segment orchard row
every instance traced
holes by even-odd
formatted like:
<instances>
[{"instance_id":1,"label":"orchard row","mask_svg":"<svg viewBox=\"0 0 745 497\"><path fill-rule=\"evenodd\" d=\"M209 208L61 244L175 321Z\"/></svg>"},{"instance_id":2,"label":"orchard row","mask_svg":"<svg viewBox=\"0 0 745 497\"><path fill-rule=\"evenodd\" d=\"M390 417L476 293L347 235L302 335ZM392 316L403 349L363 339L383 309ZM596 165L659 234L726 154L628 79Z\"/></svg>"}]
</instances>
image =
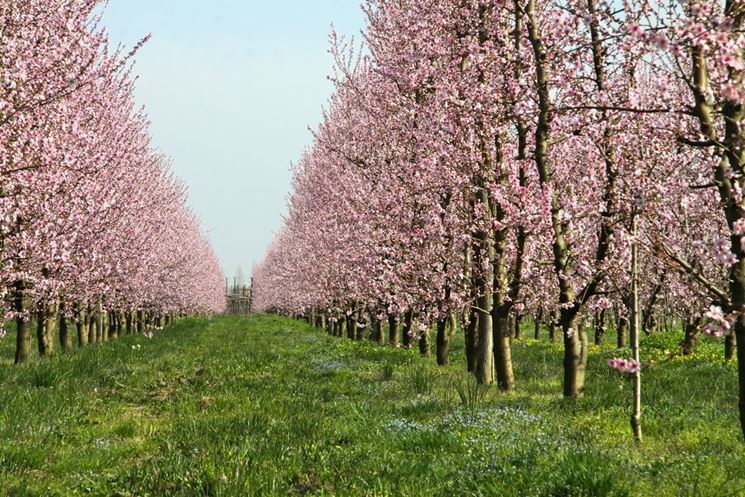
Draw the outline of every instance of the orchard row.
<instances>
[{"instance_id":1,"label":"orchard row","mask_svg":"<svg viewBox=\"0 0 745 497\"><path fill-rule=\"evenodd\" d=\"M257 307L326 319L336 329L370 326L378 338L381 321L404 324L406 333L424 337L430 326L437 330L437 345L446 350L449 329L459 320L465 333L470 368L481 383L513 389L510 318L553 322L564 338L564 396L583 396L588 350L587 323L616 316L621 329L637 315L649 331L660 321L676 319L686 323L686 351L690 352L701 333L726 337L728 358L739 357L741 423L745 432L745 347L735 348L736 339L745 345L745 204L743 73L745 69L742 2L699 0L672 2L581 0L368 0L365 6L368 22L361 47L332 36L336 90L313 143L296 166L287 222L254 275ZM638 247L640 311L633 313L632 247Z\"/></svg>"},{"instance_id":2,"label":"orchard row","mask_svg":"<svg viewBox=\"0 0 745 497\"><path fill-rule=\"evenodd\" d=\"M146 39L129 52L111 46L100 24L100 0L62 0L52 8L47 0L15 0L0 8L0 209L0 283L6 320L15 320L17 331L16 362L27 362L30 352L30 319L38 321L39 353L51 354L58 323L63 347L71 347L68 325L76 323L80 345L109 335L157 326L176 315L217 312L225 307L221 271L217 260L193 213L187 208L185 186L173 177L169 162L151 146L146 115L134 105L133 90L135 79L131 73L133 56Z\"/></svg>"}]
</instances>

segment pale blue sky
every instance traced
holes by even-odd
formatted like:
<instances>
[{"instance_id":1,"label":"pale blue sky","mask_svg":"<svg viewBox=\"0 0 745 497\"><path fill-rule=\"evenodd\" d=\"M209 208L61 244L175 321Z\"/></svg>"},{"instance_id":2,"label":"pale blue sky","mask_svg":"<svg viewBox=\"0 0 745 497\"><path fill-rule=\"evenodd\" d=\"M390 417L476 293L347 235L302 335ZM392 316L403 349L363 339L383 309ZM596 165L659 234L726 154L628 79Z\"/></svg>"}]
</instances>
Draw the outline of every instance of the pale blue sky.
<instances>
[{"instance_id":1,"label":"pale blue sky","mask_svg":"<svg viewBox=\"0 0 745 497\"><path fill-rule=\"evenodd\" d=\"M131 46L150 31L154 36L137 56L136 72L139 76L136 94L138 103L145 106L152 122L151 129L155 146L173 159L176 174L188 184L191 205L201 218L227 274L232 276L240 263L247 275L253 262L258 262L281 224L291 177L290 165L313 140L307 126L315 127L332 90L327 78L333 63L327 49L332 22L339 33L358 36L364 20L358 0L112 0L103 19L113 41Z\"/></svg>"}]
</instances>

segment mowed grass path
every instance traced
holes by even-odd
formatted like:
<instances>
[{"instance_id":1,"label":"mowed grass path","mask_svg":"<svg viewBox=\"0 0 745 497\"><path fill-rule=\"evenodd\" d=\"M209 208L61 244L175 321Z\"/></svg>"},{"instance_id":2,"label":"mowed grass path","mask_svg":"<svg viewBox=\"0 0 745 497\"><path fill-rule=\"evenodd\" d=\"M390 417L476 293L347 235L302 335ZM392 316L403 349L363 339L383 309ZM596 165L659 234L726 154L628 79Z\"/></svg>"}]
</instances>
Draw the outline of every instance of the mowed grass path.
<instances>
[{"instance_id":1,"label":"mowed grass path","mask_svg":"<svg viewBox=\"0 0 745 497\"><path fill-rule=\"evenodd\" d=\"M199 496L317 495L410 496L738 496L745 496L745 446L737 429L734 368L718 358L719 345L703 344L699 358L664 361L665 338L646 344L659 352L658 364L645 370L644 418L645 444L640 450L631 443L628 425L629 383L604 365L613 349L593 350L587 398L574 403L560 399L561 345L517 340L514 347L518 391L508 394L477 387L463 370L462 351L456 343L452 367L442 368L410 351L330 338L300 323L273 316L182 321L150 340L136 336L17 368L11 365L13 334L0 341L0 495Z\"/></svg>"}]
</instances>

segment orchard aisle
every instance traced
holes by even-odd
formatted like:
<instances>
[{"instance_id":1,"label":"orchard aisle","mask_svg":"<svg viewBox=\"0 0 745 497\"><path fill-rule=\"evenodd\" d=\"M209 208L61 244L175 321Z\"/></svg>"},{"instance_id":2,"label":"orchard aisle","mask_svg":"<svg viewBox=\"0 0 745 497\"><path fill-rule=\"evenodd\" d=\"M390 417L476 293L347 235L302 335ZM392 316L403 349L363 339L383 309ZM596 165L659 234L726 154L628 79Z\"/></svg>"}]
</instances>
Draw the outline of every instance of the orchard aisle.
<instances>
[{"instance_id":1,"label":"orchard aisle","mask_svg":"<svg viewBox=\"0 0 745 497\"><path fill-rule=\"evenodd\" d=\"M499 394L497 389L480 387L457 366L440 368L414 351L330 338L298 322L262 315L248 318L218 317L211 320L185 319L150 340L138 335L19 367L10 366L11 339L0 344L0 495L200 496L313 495L653 495L741 495L745 487L744 450L737 434L727 392L733 392L734 367L716 361L718 345L703 343L697 357L661 363L646 374L647 436L640 452L629 443L626 404L629 384L604 365L613 349L593 349L589 363L595 378L589 398L573 403L558 401L561 345L515 340L515 363L523 378L515 393ZM660 334L645 345L652 350L670 346ZM455 342L453 354L462 360L462 341Z\"/></svg>"}]
</instances>

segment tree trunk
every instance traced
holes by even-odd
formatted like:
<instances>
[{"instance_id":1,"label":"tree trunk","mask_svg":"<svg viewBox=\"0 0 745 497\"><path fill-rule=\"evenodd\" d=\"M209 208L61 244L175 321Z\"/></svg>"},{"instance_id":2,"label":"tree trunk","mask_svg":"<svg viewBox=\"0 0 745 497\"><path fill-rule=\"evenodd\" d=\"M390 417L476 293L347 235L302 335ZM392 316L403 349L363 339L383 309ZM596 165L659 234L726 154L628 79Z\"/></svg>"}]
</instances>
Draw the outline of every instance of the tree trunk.
<instances>
[{"instance_id":1,"label":"tree trunk","mask_svg":"<svg viewBox=\"0 0 745 497\"><path fill-rule=\"evenodd\" d=\"M104 334L103 317L100 304L96 305L95 319L96 343L102 343L104 340Z\"/></svg>"},{"instance_id":2,"label":"tree trunk","mask_svg":"<svg viewBox=\"0 0 745 497\"><path fill-rule=\"evenodd\" d=\"M455 312L450 312L448 315L448 335L451 340L457 335L457 329L458 325Z\"/></svg>"},{"instance_id":3,"label":"tree trunk","mask_svg":"<svg viewBox=\"0 0 745 497\"><path fill-rule=\"evenodd\" d=\"M363 341L367 334L368 329L367 328L367 322L364 318L361 311L358 313L355 325L356 341Z\"/></svg>"},{"instance_id":4,"label":"tree trunk","mask_svg":"<svg viewBox=\"0 0 745 497\"><path fill-rule=\"evenodd\" d=\"M576 320L581 304L576 298L576 290L573 283L572 244L573 235L571 222L565 220L562 215L562 204L559 199L553 177L554 172L550 162L551 130L553 105L550 84L547 48L543 41L541 27L537 17L535 0L527 1L528 37L534 53L535 79L538 96L538 111L535 133L535 150L534 155L540 187L545 190L550 200L551 223L553 234L553 262L560 292L558 301L564 306L561 310L561 323L564 340L564 397L577 398L583 396L587 353L587 336L585 330L576 330Z\"/></svg>"},{"instance_id":5,"label":"tree trunk","mask_svg":"<svg viewBox=\"0 0 745 497\"><path fill-rule=\"evenodd\" d=\"M339 319L338 324L338 336L341 338L345 338L347 335L347 323L346 316L342 315Z\"/></svg>"},{"instance_id":6,"label":"tree trunk","mask_svg":"<svg viewBox=\"0 0 745 497\"><path fill-rule=\"evenodd\" d=\"M477 334L478 326L478 314L475 310L471 310L469 314L469 320L466 326L464 326L465 348L467 363L467 371L475 374L477 361L478 338Z\"/></svg>"},{"instance_id":7,"label":"tree trunk","mask_svg":"<svg viewBox=\"0 0 745 497\"><path fill-rule=\"evenodd\" d=\"M404 316L404 321L402 333L402 340L403 346L407 349L411 347L411 336L412 326L414 315L413 310L408 310Z\"/></svg>"},{"instance_id":8,"label":"tree trunk","mask_svg":"<svg viewBox=\"0 0 745 497\"><path fill-rule=\"evenodd\" d=\"M99 306L99 314L98 319L100 320L101 340L103 342L108 342L109 338L109 317L107 313Z\"/></svg>"},{"instance_id":9,"label":"tree trunk","mask_svg":"<svg viewBox=\"0 0 745 497\"><path fill-rule=\"evenodd\" d=\"M48 350L48 355L53 355L55 350L56 336L58 321L59 308L58 303L54 302L47 305L45 328L44 334L45 333Z\"/></svg>"},{"instance_id":10,"label":"tree trunk","mask_svg":"<svg viewBox=\"0 0 745 497\"><path fill-rule=\"evenodd\" d=\"M383 345L384 341L384 337L383 335L381 322L374 314L371 314L372 330L372 337L373 341L379 345Z\"/></svg>"},{"instance_id":11,"label":"tree trunk","mask_svg":"<svg viewBox=\"0 0 745 497\"><path fill-rule=\"evenodd\" d=\"M492 303L491 291L487 291L486 293L478 298L479 315L477 333L478 338L476 358L476 368L475 373L478 383L486 385L494 384L494 356L493 335L491 311Z\"/></svg>"},{"instance_id":12,"label":"tree trunk","mask_svg":"<svg viewBox=\"0 0 745 497\"><path fill-rule=\"evenodd\" d=\"M730 361L734 359L737 346L736 345L736 333L731 333L725 336L725 360Z\"/></svg>"},{"instance_id":13,"label":"tree trunk","mask_svg":"<svg viewBox=\"0 0 745 497\"><path fill-rule=\"evenodd\" d=\"M540 310L538 314L535 316L534 323L534 339L539 341L540 337L541 323L543 314L543 310Z\"/></svg>"},{"instance_id":14,"label":"tree trunk","mask_svg":"<svg viewBox=\"0 0 745 497\"><path fill-rule=\"evenodd\" d=\"M108 311L108 334L110 339L118 339L117 324L117 314L113 311Z\"/></svg>"},{"instance_id":15,"label":"tree trunk","mask_svg":"<svg viewBox=\"0 0 745 497\"><path fill-rule=\"evenodd\" d=\"M617 348L621 349L626 348L627 336L628 322L628 318L624 316L619 317L617 333Z\"/></svg>"},{"instance_id":16,"label":"tree trunk","mask_svg":"<svg viewBox=\"0 0 745 497\"><path fill-rule=\"evenodd\" d=\"M476 243L474 250L474 286L478 293L476 301L479 315L478 326L478 342L476 358L476 367L475 376L479 384L489 385L494 383L494 352L492 319L493 299L494 263L495 252L494 241L488 233L480 231L475 235ZM491 212L490 204L486 185L481 185L478 194L479 202L483 207L483 212Z\"/></svg>"},{"instance_id":17,"label":"tree trunk","mask_svg":"<svg viewBox=\"0 0 745 497\"><path fill-rule=\"evenodd\" d=\"M41 303L36 313L37 343L38 351L40 356L47 356L51 354L46 327L47 315L47 310L48 306L44 303Z\"/></svg>"},{"instance_id":18,"label":"tree trunk","mask_svg":"<svg viewBox=\"0 0 745 497\"><path fill-rule=\"evenodd\" d=\"M28 299L24 282L17 282L15 286L14 307L16 314L16 339L15 364L23 364L29 362L31 343L31 333L30 326L26 314L28 311Z\"/></svg>"},{"instance_id":19,"label":"tree trunk","mask_svg":"<svg viewBox=\"0 0 745 497\"><path fill-rule=\"evenodd\" d=\"M738 362L738 377L739 389L738 394L739 402L738 400L740 419L740 424L743 435L745 438L745 347L736 347L736 351ZM745 318L740 316L735 325L736 340L745 345ZM741 291L745 291L744 287Z\"/></svg>"},{"instance_id":20,"label":"tree trunk","mask_svg":"<svg viewBox=\"0 0 745 497\"><path fill-rule=\"evenodd\" d=\"M62 352L68 353L72 351L73 347L72 340L72 336L69 331L69 323L67 318L65 314L66 308L64 302L61 302L59 306L59 333L60 345Z\"/></svg>"},{"instance_id":21,"label":"tree trunk","mask_svg":"<svg viewBox=\"0 0 745 497\"><path fill-rule=\"evenodd\" d=\"M88 319L85 307L80 303L76 304L76 324L78 339L78 345L80 348L85 347L88 343Z\"/></svg>"},{"instance_id":22,"label":"tree trunk","mask_svg":"<svg viewBox=\"0 0 745 497\"><path fill-rule=\"evenodd\" d=\"M448 317L442 318L437 321L436 352L437 364L441 366L447 365L449 361L450 337L447 329L448 325Z\"/></svg>"},{"instance_id":23,"label":"tree trunk","mask_svg":"<svg viewBox=\"0 0 745 497\"><path fill-rule=\"evenodd\" d=\"M69 324L68 319L63 315L65 314L60 314L59 319L59 333L60 345L61 349L64 353L68 353L72 352L73 347L72 340L72 336L69 332Z\"/></svg>"},{"instance_id":24,"label":"tree trunk","mask_svg":"<svg viewBox=\"0 0 745 497\"><path fill-rule=\"evenodd\" d=\"M514 336L518 340L521 336L521 327L522 315L518 313L514 313L512 319L512 323L514 327L513 337Z\"/></svg>"},{"instance_id":25,"label":"tree trunk","mask_svg":"<svg viewBox=\"0 0 745 497\"><path fill-rule=\"evenodd\" d=\"M91 344L96 343L96 321L94 311L93 313L89 308L89 312L87 313L88 325L88 343Z\"/></svg>"},{"instance_id":26,"label":"tree trunk","mask_svg":"<svg viewBox=\"0 0 745 497\"><path fill-rule=\"evenodd\" d=\"M137 334L141 334L144 330L145 320L145 313L143 310L139 310L136 314L136 323L135 330Z\"/></svg>"},{"instance_id":27,"label":"tree trunk","mask_svg":"<svg viewBox=\"0 0 745 497\"><path fill-rule=\"evenodd\" d=\"M594 343L599 346L602 344L602 340L605 333L605 317L606 311L601 309L596 315L594 325L594 332L595 330L594 339Z\"/></svg>"},{"instance_id":28,"label":"tree trunk","mask_svg":"<svg viewBox=\"0 0 745 497\"><path fill-rule=\"evenodd\" d=\"M658 323L657 319L654 312L650 311L644 318L643 323L643 331L647 334L651 334L656 332Z\"/></svg>"},{"instance_id":29,"label":"tree trunk","mask_svg":"<svg viewBox=\"0 0 745 497\"><path fill-rule=\"evenodd\" d=\"M49 356L53 355L54 351L55 334L57 322L56 311L56 304L50 304L46 299L40 305L37 314L37 343L40 356Z\"/></svg>"},{"instance_id":30,"label":"tree trunk","mask_svg":"<svg viewBox=\"0 0 745 497\"><path fill-rule=\"evenodd\" d=\"M389 332L389 343L394 346L399 346L400 340L400 331L399 320L397 316L393 314L389 314L388 318Z\"/></svg>"},{"instance_id":31,"label":"tree trunk","mask_svg":"<svg viewBox=\"0 0 745 497\"><path fill-rule=\"evenodd\" d=\"M694 320L689 320L687 319L684 324L684 339L682 345L682 351L683 355L691 355L694 350L699 337L700 328L699 327L699 323Z\"/></svg>"},{"instance_id":32,"label":"tree trunk","mask_svg":"<svg viewBox=\"0 0 745 497\"><path fill-rule=\"evenodd\" d=\"M350 340L357 340L357 321L354 313L347 316L347 335Z\"/></svg>"},{"instance_id":33,"label":"tree trunk","mask_svg":"<svg viewBox=\"0 0 745 497\"><path fill-rule=\"evenodd\" d=\"M574 398L580 398L584 395L585 383L585 375L588 351L588 338L584 325L578 326L578 321L576 313L571 310L562 309L561 323L564 340L564 380L563 393L565 397Z\"/></svg>"},{"instance_id":34,"label":"tree trunk","mask_svg":"<svg viewBox=\"0 0 745 497\"><path fill-rule=\"evenodd\" d=\"M495 367L498 385L501 390L506 391L511 390L514 386L514 375L511 354L511 344L509 314L509 306L504 304L495 308L493 324L493 328Z\"/></svg>"},{"instance_id":35,"label":"tree trunk","mask_svg":"<svg viewBox=\"0 0 745 497\"><path fill-rule=\"evenodd\" d=\"M430 353L430 335L429 328L425 329L420 335L419 344L420 355L425 357L429 357Z\"/></svg>"}]
</instances>

